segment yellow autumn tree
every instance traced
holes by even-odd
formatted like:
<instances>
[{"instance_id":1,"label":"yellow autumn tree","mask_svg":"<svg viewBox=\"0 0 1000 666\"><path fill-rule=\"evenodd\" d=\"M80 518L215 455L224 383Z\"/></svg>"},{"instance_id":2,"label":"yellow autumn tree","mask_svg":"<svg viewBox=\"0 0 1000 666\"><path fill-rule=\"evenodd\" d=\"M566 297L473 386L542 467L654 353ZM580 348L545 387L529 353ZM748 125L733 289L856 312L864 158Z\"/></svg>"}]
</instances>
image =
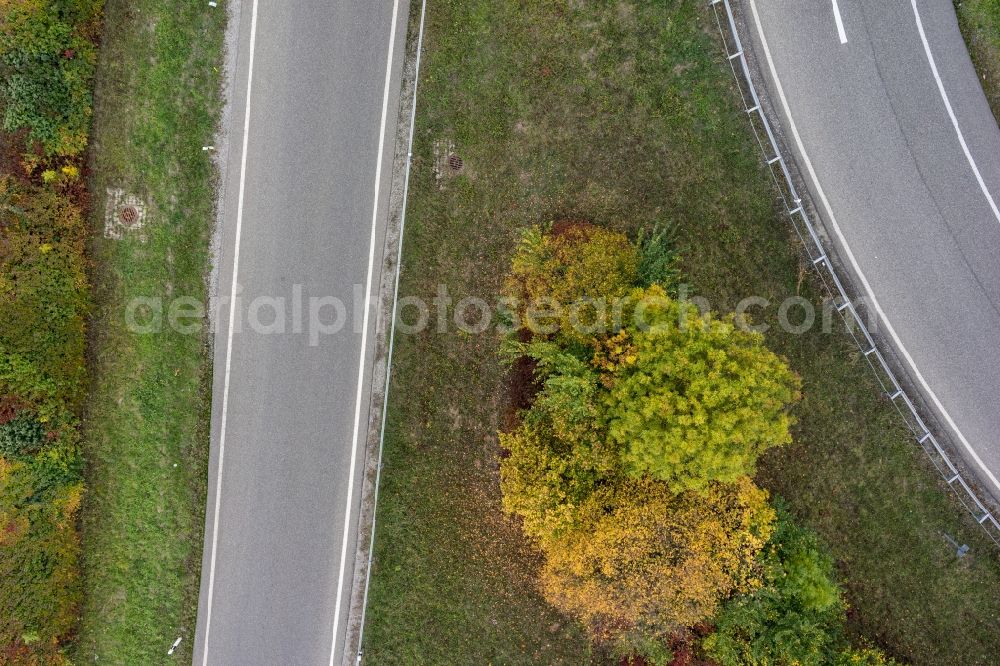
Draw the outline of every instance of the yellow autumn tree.
<instances>
[{"instance_id":1,"label":"yellow autumn tree","mask_svg":"<svg viewBox=\"0 0 1000 666\"><path fill-rule=\"evenodd\" d=\"M557 345L542 342L529 345L517 345L508 353L529 355L536 361L543 384L530 409L523 412L521 424L513 432L499 434L501 446L510 453L501 465L501 486L504 509L522 518L525 534L545 542L574 525L582 504L588 501L595 488L606 479L616 475L620 466L617 448L607 443L601 417L601 389L596 372L585 362L563 351Z\"/></svg>"},{"instance_id":2,"label":"yellow autumn tree","mask_svg":"<svg viewBox=\"0 0 1000 666\"><path fill-rule=\"evenodd\" d=\"M731 483L712 483L705 494L674 493L666 483L649 477L634 478L625 474L618 447L608 441L602 415L604 388L594 367L549 341L515 347L535 360L543 386L515 431L501 434L501 443L510 454L501 463L501 485L505 510L522 518L524 532L535 540L547 558L542 577L544 592L554 605L583 620L610 639L629 633L658 637L711 615L720 601L737 590L750 589L756 582L755 556L769 537L774 514L767 504L767 495L744 476Z\"/></svg>"},{"instance_id":3,"label":"yellow autumn tree","mask_svg":"<svg viewBox=\"0 0 1000 666\"><path fill-rule=\"evenodd\" d=\"M560 335L566 339L586 341L611 329L616 300L625 297L633 287L639 275L640 253L624 234L602 228L586 222L562 221L555 224L547 232L536 226L525 232L512 260L511 270L504 283L502 295L514 302L512 310L518 326L540 336Z\"/></svg>"},{"instance_id":4,"label":"yellow autumn tree","mask_svg":"<svg viewBox=\"0 0 1000 666\"><path fill-rule=\"evenodd\" d=\"M541 543L546 556L542 574L542 588L547 599L557 607L585 621L605 638L615 640L634 632L650 638L664 638L678 628L693 625L711 616L728 595L753 590L759 583L756 556L770 536L775 515L766 493L744 477L733 483L713 483L704 494L673 494L665 484L648 478L640 480L625 479L596 491L581 509L575 529Z\"/></svg>"}]
</instances>

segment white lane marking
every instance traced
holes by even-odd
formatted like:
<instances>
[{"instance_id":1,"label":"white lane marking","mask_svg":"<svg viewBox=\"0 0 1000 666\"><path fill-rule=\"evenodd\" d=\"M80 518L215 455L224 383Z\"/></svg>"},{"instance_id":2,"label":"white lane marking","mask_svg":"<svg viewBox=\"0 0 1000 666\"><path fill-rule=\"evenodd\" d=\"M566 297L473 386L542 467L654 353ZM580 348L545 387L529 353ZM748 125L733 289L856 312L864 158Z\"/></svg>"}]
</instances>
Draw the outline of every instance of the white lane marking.
<instances>
[{"instance_id":1,"label":"white lane marking","mask_svg":"<svg viewBox=\"0 0 1000 666\"><path fill-rule=\"evenodd\" d=\"M427 0L422 0L415 61L413 90L410 114L410 124L408 140L408 147L399 230L394 282L392 314L390 320L390 329L380 434L375 483L368 558L358 638L358 650L362 649L363 645L367 603L372 570L382 463L389 396L392 376L392 370L395 336L395 322L397 315L398 298L405 226L412 157L412 150L415 131L415 120Z\"/></svg>"},{"instance_id":2,"label":"white lane marking","mask_svg":"<svg viewBox=\"0 0 1000 666\"><path fill-rule=\"evenodd\" d=\"M927 59L931 69L941 97L945 105L947 112L967 160L971 167L978 183L989 204L996 219L1000 222L1000 211L997 206L983 179L962 132L945 89L928 42L917 6L916 0L911 0L917 27Z\"/></svg>"},{"instance_id":3,"label":"white lane marking","mask_svg":"<svg viewBox=\"0 0 1000 666\"><path fill-rule=\"evenodd\" d=\"M392 68L392 62L396 35L399 0L394 0L386 65L375 179L375 186L366 285L365 306L363 319L352 445L339 572L332 633L332 640L329 666L334 666L338 636L350 529L352 515L355 471L359 440L367 341L370 315L370 306L375 255L375 243L379 209L380 187Z\"/></svg>"},{"instance_id":4,"label":"white lane marking","mask_svg":"<svg viewBox=\"0 0 1000 666\"><path fill-rule=\"evenodd\" d=\"M838 3L838 0L832 0L832 6L839 39L841 44L846 44L848 41L844 25Z\"/></svg>"},{"instance_id":5,"label":"white lane marking","mask_svg":"<svg viewBox=\"0 0 1000 666\"><path fill-rule=\"evenodd\" d=\"M866 294L897 348L911 369L915 378L976 463L998 491L1000 491L1000 481L987 467L924 378L882 309L869 282L862 271L842 232L804 146L791 113L789 104L783 90L761 23L755 0L749 0L757 30L773 81L795 142L829 220L854 270L859 277Z\"/></svg>"},{"instance_id":6,"label":"white lane marking","mask_svg":"<svg viewBox=\"0 0 1000 666\"><path fill-rule=\"evenodd\" d=\"M246 93L244 121L234 249L234 259L229 309L229 314L220 433L219 454L216 482L216 493L214 507L211 552L209 572L208 592L202 665L208 666L209 640L211 621L222 488L224 458L234 330L243 215L251 107L251 100L258 8L258 0L254 0L252 7L250 35L248 75Z\"/></svg>"}]
</instances>

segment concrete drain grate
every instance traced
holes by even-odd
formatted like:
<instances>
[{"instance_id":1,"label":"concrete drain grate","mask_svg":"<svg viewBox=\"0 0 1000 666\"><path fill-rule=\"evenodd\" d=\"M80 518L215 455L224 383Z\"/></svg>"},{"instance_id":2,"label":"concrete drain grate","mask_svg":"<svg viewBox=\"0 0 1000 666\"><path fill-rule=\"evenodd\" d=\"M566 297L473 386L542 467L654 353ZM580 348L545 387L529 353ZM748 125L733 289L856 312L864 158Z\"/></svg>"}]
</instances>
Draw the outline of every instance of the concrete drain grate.
<instances>
[{"instance_id":1,"label":"concrete drain grate","mask_svg":"<svg viewBox=\"0 0 1000 666\"><path fill-rule=\"evenodd\" d=\"M120 188L108 188L105 210L105 225L104 234L106 238L118 240L143 228L147 220L147 206L137 195L127 194ZM145 241L145 235L141 233L137 236L140 241Z\"/></svg>"},{"instance_id":2,"label":"concrete drain grate","mask_svg":"<svg viewBox=\"0 0 1000 666\"><path fill-rule=\"evenodd\" d=\"M134 206L126 206L120 211L119 218L122 224L129 228L134 227L139 220L139 210Z\"/></svg>"},{"instance_id":3,"label":"concrete drain grate","mask_svg":"<svg viewBox=\"0 0 1000 666\"><path fill-rule=\"evenodd\" d=\"M440 189L445 189L448 180L461 174L468 178L472 177L462 157L455 152L455 146L453 141L446 139L439 139L434 141L433 150L434 157L433 168L435 179Z\"/></svg>"}]
</instances>

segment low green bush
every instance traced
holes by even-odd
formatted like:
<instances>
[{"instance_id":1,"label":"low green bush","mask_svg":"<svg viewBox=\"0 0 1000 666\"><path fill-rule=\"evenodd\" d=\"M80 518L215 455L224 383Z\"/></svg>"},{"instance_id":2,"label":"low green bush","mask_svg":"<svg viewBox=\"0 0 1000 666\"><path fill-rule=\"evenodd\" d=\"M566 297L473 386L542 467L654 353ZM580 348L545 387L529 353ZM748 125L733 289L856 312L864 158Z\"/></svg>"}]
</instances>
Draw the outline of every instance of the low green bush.
<instances>
[{"instance_id":1,"label":"low green bush","mask_svg":"<svg viewBox=\"0 0 1000 666\"><path fill-rule=\"evenodd\" d=\"M871 649L853 650L849 645L844 630L846 604L835 578L832 559L820 545L815 534L794 524L790 516L779 504L777 527L763 556L764 584L756 592L731 599L716 618L716 631L704 640L707 655L722 666L825 666L830 664L868 666L893 664L879 651Z\"/></svg>"},{"instance_id":2,"label":"low green bush","mask_svg":"<svg viewBox=\"0 0 1000 666\"><path fill-rule=\"evenodd\" d=\"M638 283L645 288L655 284L659 284L671 292L680 279L679 255L675 247L673 229L665 224L658 224L648 233L641 233L637 241L640 254L640 259L638 267Z\"/></svg>"},{"instance_id":3,"label":"low green bush","mask_svg":"<svg viewBox=\"0 0 1000 666\"><path fill-rule=\"evenodd\" d=\"M33 417L26 414L22 414L12 420L0 425L0 456L9 459L18 459L28 454L34 453L44 441L46 433L44 427Z\"/></svg>"},{"instance_id":4,"label":"low green bush","mask_svg":"<svg viewBox=\"0 0 1000 666\"><path fill-rule=\"evenodd\" d=\"M37 0L33 2L6 3L0 29L0 71L3 81L0 92L3 108L2 128L9 132L27 128L29 142L39 142L46 157L80 155L86 146L92 108L91 86L96 62L96 49L93 42L101 4L92 0Z\"/></svg>"}]
</instances>

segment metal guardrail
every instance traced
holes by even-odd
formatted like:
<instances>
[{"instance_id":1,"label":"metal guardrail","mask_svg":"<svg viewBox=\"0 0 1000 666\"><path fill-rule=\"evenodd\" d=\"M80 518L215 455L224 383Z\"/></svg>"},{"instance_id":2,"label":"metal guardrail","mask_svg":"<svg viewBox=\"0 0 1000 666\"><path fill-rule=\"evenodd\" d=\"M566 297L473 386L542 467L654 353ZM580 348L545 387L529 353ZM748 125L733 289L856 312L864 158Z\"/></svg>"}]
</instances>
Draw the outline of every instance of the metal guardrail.
<instances>
[{"instance_id":1,"label":"metal guardrail","mask_svg":"<svg viewBox=\"0 0 1000 666\"><path fill-rule=\"evenodd\" d=\"M917 409L876 344L854 303L849 296L829 257L799 194L756 90L737 27L730 0L713 0L710 2L749 121L788 216L812 265L844 321L847 329L875 374L880 386L903 419L915 439L961 502L996 545L1000 548L1000 521L978 497L919 414ZM724 19L719 8L724 9Z\"/></svg>"}]
</instances>

